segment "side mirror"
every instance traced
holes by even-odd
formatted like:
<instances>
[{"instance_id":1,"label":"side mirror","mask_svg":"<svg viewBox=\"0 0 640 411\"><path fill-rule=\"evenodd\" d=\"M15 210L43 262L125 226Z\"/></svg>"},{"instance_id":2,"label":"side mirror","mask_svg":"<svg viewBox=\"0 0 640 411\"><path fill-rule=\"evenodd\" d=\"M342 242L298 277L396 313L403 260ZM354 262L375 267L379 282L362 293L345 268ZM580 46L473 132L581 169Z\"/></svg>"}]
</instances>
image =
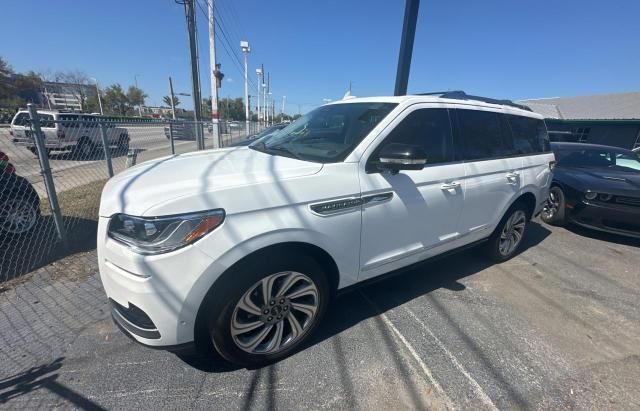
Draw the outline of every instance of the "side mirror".
<instances>
[{"instance_id":1,"label":"side mirror","mask_svg":"<svg viewBox=\"0 0 640 411\"><path fill-rule=\"evenodd\" d=\"M385 146L379 153L379 168L385 170L389 170L393 173L396 173L401 170L422 170L427 162L427 158L426 154L422 148L418 146L398 143L392 143Z\"/></svg>"}]
</instances>

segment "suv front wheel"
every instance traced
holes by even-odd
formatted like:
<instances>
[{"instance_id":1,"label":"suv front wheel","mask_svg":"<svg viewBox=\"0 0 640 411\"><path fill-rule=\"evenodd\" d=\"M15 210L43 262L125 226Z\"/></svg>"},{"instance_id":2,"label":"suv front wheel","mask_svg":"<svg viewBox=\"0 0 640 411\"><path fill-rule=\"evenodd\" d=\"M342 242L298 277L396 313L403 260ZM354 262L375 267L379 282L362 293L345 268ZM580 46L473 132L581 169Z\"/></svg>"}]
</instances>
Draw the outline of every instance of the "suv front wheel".
<instances>
[{"instance_id":1,"label":"suv front wheel","mask_svg":"<svg viewBox=\"0 0 640 411\"><path fill-rule=\"evenodd\" d=\"M516 254L528 227L529 217L527 206L520 202L515 202L505 214L496 229L490 237L485 247L490 258L497 262L501 262L509 260Z\"/></svg>"},{"instance_id":2,"label":"suv front wheel","mask_svg":"<svg viewBox=\"0 0 640 411\"><path fill-rule=\"evenodd\" d=\"M327 280L321 266L312 258L306 256L288 257L270 262L264 261L246 265L235 275L230 277L237 281L223 301L211 308L208 327L210 336L217 351L227 360L235 364L245 366L256 366L270 363L286 357L296 350L311 334L324 314L330 294Z\"/></svg>"}]
</instances>

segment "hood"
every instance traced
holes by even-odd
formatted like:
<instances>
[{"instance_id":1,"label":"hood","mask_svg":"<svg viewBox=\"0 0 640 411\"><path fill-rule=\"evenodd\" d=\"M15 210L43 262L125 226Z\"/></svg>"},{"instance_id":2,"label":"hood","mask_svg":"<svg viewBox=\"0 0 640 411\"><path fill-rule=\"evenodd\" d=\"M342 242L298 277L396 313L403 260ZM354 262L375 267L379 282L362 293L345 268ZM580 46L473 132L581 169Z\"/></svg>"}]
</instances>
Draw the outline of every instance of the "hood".
<instances>
[{"instance_id":1,"label":"hood","mask_svg":"<svg viewBox=\"0 0 640 411\"><path fill-rule=\"evenodd\" d=\"M165 157L146 162L122 172L108 181L103 190L100 207L100 216L110 216L116 213L124 213L133 215L144 216L146 210L181 197L198 197L200 201L206 196L212 208L221 207L215 203L215 192L241 186L254 185L314 174L322 169L322 164L304 161L286 157L267 154L244 147L231 148L196 152ZM184 212L201 211L196 209L182 211Z\"/></svg>"},{"instance_id":2,"label":"hood","mask_svg":"<svg viewBox=\"0 0 640 411\"><path fill-rule=\"evenodd\" d=\"M616 195L633 196L640 196L640 173L624 172L602 169L574 168L564 168L562 172L580 181L586 190L607 193Z\"/></svg>"}]
</instances>

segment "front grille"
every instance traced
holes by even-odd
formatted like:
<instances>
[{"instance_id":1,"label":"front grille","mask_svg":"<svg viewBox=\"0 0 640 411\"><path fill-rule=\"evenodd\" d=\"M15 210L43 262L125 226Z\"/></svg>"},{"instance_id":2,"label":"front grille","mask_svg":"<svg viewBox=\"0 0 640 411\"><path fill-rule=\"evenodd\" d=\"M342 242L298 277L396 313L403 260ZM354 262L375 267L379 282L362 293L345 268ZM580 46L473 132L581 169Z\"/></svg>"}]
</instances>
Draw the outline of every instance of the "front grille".
<instances>
[{"instance_id":1,"label":"front grille","mask_svg":"<svg viewBox=\"0 0 640 411\"><path fill-rule=\"evenodd\" d=\"M115 310L123 317L128 321L138 327L149 330L155 330L156 326L155 325L146 313L136 306L130 303L129 304L129 308L127 308L110 299L110 302Z\"/></svg>"},{"instance_id":2,"label":"front grille","mask_svg":"<svg viewBox=\"0 0 640 411\"><path fill-rule=\"evenodd\" d=\"M615 198L615 202L622 204L640 207L640 198L632 197L616 196Z\"/></svg>"}]
</instances>

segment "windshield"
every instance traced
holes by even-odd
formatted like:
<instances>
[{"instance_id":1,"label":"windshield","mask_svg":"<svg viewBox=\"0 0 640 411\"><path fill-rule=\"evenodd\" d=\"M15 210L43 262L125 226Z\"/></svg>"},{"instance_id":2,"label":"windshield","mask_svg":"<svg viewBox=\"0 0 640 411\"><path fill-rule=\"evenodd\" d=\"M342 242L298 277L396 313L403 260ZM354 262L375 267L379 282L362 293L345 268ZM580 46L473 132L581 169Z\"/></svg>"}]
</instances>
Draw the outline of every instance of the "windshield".
<instances>
[{"instance_id":1,"label":"windshield","mask_svg":"<svg viewBox=\"0 0 640 411\"><path fill-rule=\"evenodd\" d=\"M311 111L269 138L260 140L252 144L250 148L271 154L287 156L309 161L328 163L343 161L348 155L362 140L396 105L395 103L351 103L327 105Z\"/></svg>"},{"instance_id":2,"label":"windshield","mask_svg":"<svg viewBox=\"0 0 640 411\"><path fill-rule=\"evenodd\" d=\"M582 148L580 149L561 149L556 152L559 166L587 168L603 168L625 172L640 172L640 159L637 154L604 148Z\"/></svg>"}]
</instances>

